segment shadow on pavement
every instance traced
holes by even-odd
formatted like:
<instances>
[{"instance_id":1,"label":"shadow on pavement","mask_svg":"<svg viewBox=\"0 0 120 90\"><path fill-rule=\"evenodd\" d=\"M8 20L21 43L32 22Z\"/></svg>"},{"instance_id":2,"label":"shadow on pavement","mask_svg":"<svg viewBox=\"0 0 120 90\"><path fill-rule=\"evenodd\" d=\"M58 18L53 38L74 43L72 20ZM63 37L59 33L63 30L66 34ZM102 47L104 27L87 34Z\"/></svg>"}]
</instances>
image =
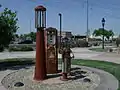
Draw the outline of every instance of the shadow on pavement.
<instances>
[{"instance_id":1,"label":"shadow on pavement","mask_svg":"<svg viewBox=\"0 0 120 90\"><path fill-rule=\"evenodd\" d=\"M4 71L9 69L10 70L19 70L24 68L25 69L30 69L28 68L36 63L32 60L31 60L21 61L23 60L19 61L21 60L15 61L11 61L7 60L9 61L4 61L0 62L0 71Z\"/></svg>"}]
</instances>

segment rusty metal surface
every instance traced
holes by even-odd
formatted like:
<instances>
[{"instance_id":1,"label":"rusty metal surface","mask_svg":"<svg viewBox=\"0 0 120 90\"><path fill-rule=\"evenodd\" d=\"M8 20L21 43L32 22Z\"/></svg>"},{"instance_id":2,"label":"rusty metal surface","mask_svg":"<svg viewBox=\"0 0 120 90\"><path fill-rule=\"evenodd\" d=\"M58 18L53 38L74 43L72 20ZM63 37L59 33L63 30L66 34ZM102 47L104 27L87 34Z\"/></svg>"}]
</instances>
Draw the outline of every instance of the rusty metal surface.
<instances>
[{"instance_id":1,"label":"rusty metal surface","mask_svg":"<svg viewBox=\"0 0 120 90\"><path fill-rule=\"evenodd\" d=\"M36 59L35 70L34 79L39 81L40 80L44 80L46 77L46 68L45 57L46 59L45 54L45 49L44 36L44 32L45 31L41 30L37 32L36 37Z\"/></svg>"},{"instance_id":2,"label":"rusty metal surface","mask_svg":"<svg viewBox=\"0 0 120 90\"><path fill-rule=\"evenodd\" d=\"M58 61L57 63L58 59L56 58L57 52L56 54L56 49L53 45L49 45L51 46L48 46L47 51L47 57L46 61L47 73L50 74L57 73L58 71Z\"/></svg>"}]
</instances>

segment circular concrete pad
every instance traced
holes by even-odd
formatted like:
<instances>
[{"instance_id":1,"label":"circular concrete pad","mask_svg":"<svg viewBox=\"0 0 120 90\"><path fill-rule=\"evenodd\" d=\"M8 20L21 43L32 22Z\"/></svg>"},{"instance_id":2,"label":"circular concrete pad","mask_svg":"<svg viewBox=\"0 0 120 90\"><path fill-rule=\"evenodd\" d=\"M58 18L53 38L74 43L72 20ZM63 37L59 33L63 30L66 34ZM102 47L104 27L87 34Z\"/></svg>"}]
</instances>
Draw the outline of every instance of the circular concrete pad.
<instances>
[{"instance_id":1,"label":"circular concrete pad","mask_svg":"<svg viewBox=\"0 0 120 90\"><path fill-rule=\"evenodd\" d=\"M2 81L3 86L8 89L11 90L117 90L118 86L118 82L116 78L112 75L104 71L98 69L81 66L77 66L75 65L71 67L75 69L72 70L72 72L74 75L67 77L70 79L67 81L61 81L60 78L61 73L55 74L48 74L48 79L47 79L43 81L38 82L33 80L34 70L34 66L11 73L4 77L4 79ZM20 87L14 87L14 85L16 82L20 82L24 83L24 86ZM84 81L85 79L88 80L86 79L90 80L90 82L86 82ZM81 73L81 71L83 72L87 72L85 73ZM82 74L85 77L81 77Z\"/></svg>"}]
</instances>

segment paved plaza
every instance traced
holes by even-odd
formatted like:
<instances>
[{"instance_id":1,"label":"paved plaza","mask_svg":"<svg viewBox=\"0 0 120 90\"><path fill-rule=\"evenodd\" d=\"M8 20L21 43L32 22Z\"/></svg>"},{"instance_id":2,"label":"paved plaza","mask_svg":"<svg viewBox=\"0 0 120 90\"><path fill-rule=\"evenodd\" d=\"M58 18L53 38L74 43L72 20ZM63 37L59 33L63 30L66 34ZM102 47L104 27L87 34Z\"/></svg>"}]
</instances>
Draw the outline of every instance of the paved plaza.
<instances>
[{"instance_id":1,"label":"paved plaza","mask_svg":"<svg viewBox=\"0 0 120 90\"><path fill-rule=\"evenodd\" d=\"M101 52L90 51L89 48L74 48L72 49L75 56L75 59L87 59L94 60L107 61L111 62L118 63L120 64L120 55L116 53ZM4 52L0 53L0 59L13 58L35 58L35 53L37 52L33 51L29 51L31 52ZM58 58L61 58L61 56L59 53Z\"/></svg>"}]
</instances>

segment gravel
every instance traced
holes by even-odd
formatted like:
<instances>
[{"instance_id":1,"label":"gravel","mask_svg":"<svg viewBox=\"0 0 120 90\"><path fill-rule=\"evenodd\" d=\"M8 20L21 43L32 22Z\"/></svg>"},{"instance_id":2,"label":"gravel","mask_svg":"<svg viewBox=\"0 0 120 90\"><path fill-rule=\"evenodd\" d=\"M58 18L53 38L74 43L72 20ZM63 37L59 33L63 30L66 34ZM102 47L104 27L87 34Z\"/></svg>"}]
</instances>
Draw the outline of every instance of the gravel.
<instances>
[{"instance_id":1,"label":"gravel","mask_svg":"<svg viewBox=\"0 0 120 90\"><path fill-rule=\"evenodd\" d=\"M28 68L30 69L22 69L18 71L16 71L7 75L7 77L6 75L2 81L3 86L8 89L11 90L95 90L95 89L100 83L100 78L98 74L94 73L91 72L93 71L84 70L86 69L82 70L82 71L86 71L87 73L81 75L87 76L83 78L80 78L74 79L75 76L69 76L69 78L72 78L70 80L66 81L62 81L61 82L60 77L49 78L49 79L39 82L37 82L33 80L34 70L35 67L33 66L31 67ZM18 82L22 82L24 85L25 86L17 87L13 86ZM91 82L84 82L84 78L89 78ZM73 72L73 73L77 71L81 71L81 70L82 69L79 69L71 71Z\"/></svg>"}]
</instances>

